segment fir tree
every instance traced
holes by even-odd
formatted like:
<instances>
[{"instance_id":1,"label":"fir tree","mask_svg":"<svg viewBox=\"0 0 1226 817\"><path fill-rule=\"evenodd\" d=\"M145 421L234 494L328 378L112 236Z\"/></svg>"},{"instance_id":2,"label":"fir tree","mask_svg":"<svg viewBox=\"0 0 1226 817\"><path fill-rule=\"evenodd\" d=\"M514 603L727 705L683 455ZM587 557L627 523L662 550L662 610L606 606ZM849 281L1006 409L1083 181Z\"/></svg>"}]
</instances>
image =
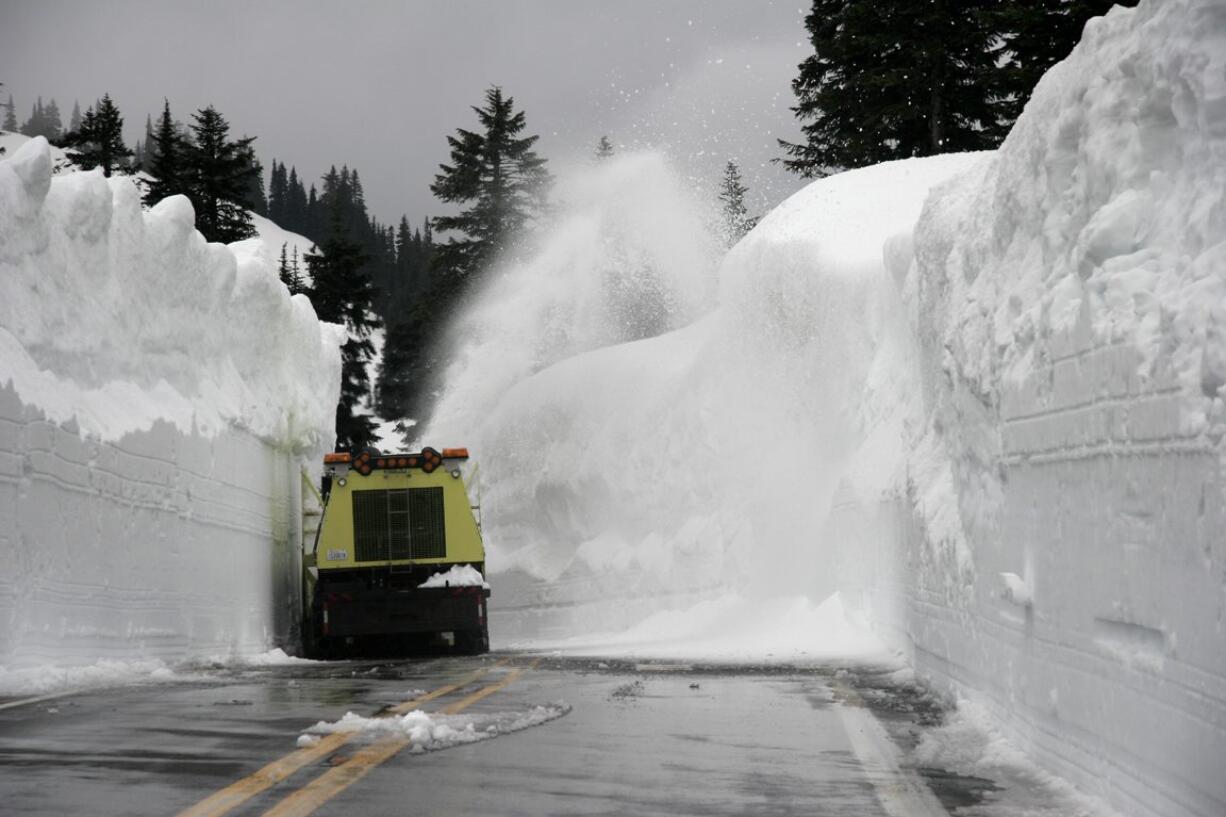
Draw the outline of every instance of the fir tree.
<instances>
[{"instance_id":1,"label":"fir tree","mask_svg":"<svg viewBox=\"0 0 1226 817\"><path fill-rule=\"evenodd\" d=\"M274 159L271 167L268 191L268 214L270 219L280 225L288 227L287 211L289 187L285 166Z\"/></svg>"},{"instance_id":2,"label":"fir tree","mask_svg":"<svg viewBox=\"0 0 1226 817\"><path fill-rule=\"evenodd\" d=\"M155 142L155 137L152 122L151 115L147 114L144 139L143 144L143 155L142 160L138 161L134 159L134 166L138 169L147 172L151 172L153 160L153 146Z\"/></svg>"},{"instance_id":3,"label":"fir tree","mask_svg":"<svg viewBox=\"0 0 1226 817\"><path fill-rule=\"evenodd\" d=\"M998 144L1005 132L995 46L998 38L992 26L992 0L934 0L922 4L901 0L815 0L805 21L815 53L804 61L792 86L799 102L792 110L801 122L806 141L794 144L779 140L788 156L782 163L789 169L807 177L889 160L945 152L991 148Z\"/></svg>"},{"instance_id":4,"label":"fir tree","mask_svg":"<svg viewBox=\"0 0 1226 817\"><path fill-rule=\"evenodd\" d=\"M494 86L487 91L485 107L473 107L482 129L480 133L457 128L457 135L448 137L451 164L443 164L430 189L440 201L466 208L455 216L438 217L433 221L437 229L462 233L461 239L453 237L439 248L440 264L452 275L463 279L476 272L497 254L511 248L522 236L531 219L542 211L550 178L543 159L532 150L538 136L521 136L526 124L524 112L514 112L513 97L504 97L501 88Z\"/></svg>"},{"instance_id":5,"label":"fir tree","mask_svg":"<svg viewBox=\"0 0 1226 817\"><path fill-rule=\"evenodd\" d=\"M379 325L370 312L374 294L370 280L362 270L367 258L360 246L347 235L342 220L342 210L339 200L334 200L331 207L329 236L315 253L308 253L305 258L313 280L311 296L319 320L347 326L348 339L342 348L342 373L341 396L336 415L337 450L357 451L371 444L374 438L374 419L362 411L371 391L366 366L373 354L370 332Z\"/></svg>"},{"instance_id":6,"label":"fir tree","mask_svg":"<svg viewBox=\"0 0 1226 817\"><path fill-rule=\"evenodd\" d=\"M71 114L69 129L74 132L79 130L82 122L82 116L78 101L74 99L74 105Z\"/></svg>"},{"instance_id":7,"label":"fir tree","mask_svg":"<svg viewBox=\"0 0 1226 817\"><path fill-rule=\"evenodd\" d=\"M269 209L263 178L263 167L252 149L247 149L248 164L253 171L248 177L247 188L244 196L244 200L251 211L258 215L268 217ZM251 143L255 137L245 137L239 142Z\"/></svg>"},{"instance_id":8,"label":"fir tree","mask_svg":"<svg viewBox=\"0 0 1226 817\"><path fill-rule=\"evenodd\" d=\"M744 195L748 190L742 183L738 165L729 159L726 166L719 196L722 203L722 216L724 236L727 245L732 246L753 228L759 219L749 216L744 201Z\"/></svg>"},{"instance_id":9,"label":"fir tree","mask_svg":"<svg viewBox=\"0 0 1226 817\"><path fill-rule=\"evenodd\" d=\"M15 113L14 99L10 93L5 109L3 124L0 129L10 132L15 132L19 129Z\"/></svg>"},{"instance_id":10,"label":"fir tree","mask_svg":"<svg viewBox=\"0 0 1226 817\"><path fill-rule=\"evenodd\" d=\"M170 195L190 194L190 172L186 164L186 148L170 112L168 100L164 99L164 108L151 141L147 147L148 171L152 177L144 196L145 205L151 206Z\"/></svg>"},{"instance_id":11,"label":"fir tree","mask_svg":"<svg viewBox=\"0 0 1226 817\"><path fill-rule=\"evenodd\" d=\"M122 133L123 119L108 93L104 95L95 108L91 106L87 111L78 130L67 135L64 140L65 144L75 148L75 154L69 154L71 161L86 170L100 166L107 177L115 170L126 168L126 160L133 156L133 151L124 145Z\"/></svg>"},{"instance_id":12,"label":"fir tree","mask_svg":"<svg viewBox=\"0 0 1226 817\"><path fill-rule=\"evenodd\" d=\"M256 235L248 209L252 176L260 173L251 145L253 136L234 141L228 138L229 124L211 104L193 115L194 144L187 152L190 170L190 196L196 211L197 228L210 241L229 243Z\"/></svg>"},{"instance_id":13,"label":"fir tree","mask_svg":"<svg viewBox=\"0 0 1226 817\"><path fill-rule=\"evenodd\" d=\"M52 98L43 111L43 128L41 134L47 138L50 142L56 142L60 140L64 134L61 116L56 101Z\"/></svg>"},{"instance_id":14,"label":"fir tree","mask_svg":"<svg viewBox=\"0 0 1226 817\"><path fill-rule=\"evenodd\" d=\"M283 241L278 266L280 279L292 296L304 292L304 287L299 267L297 246L294 247L292 261L287 250L288 243Z\"/></svg>"},{"instance_id":15,"label":"fir tree","mask_svg":"<svg viewBox=\"0 0 1226 817\"><path fill-rule=\"evenodd\" d=\"M387 419L406 417L424 419L430 410L444 365L437 347L451 314L491 260L521 243L532 220L543 212L550 178L543 159L532 150L538 136L525 136L526 115L514 110L514 101L495 85L486 92L484 107L474 107L481 130L457 129L456 135L447 137L451 163L442 165L430 189L440 201L462 207L459 215L434 218L433 227L459 234L432 248L432 275L411 308L394 323L389 322L377 389L379 413Z\"/></svg>"},{"instance_id":16,"label":"fir tree","mask_svg":"<svg viewBox=\"0 0 1226 817\"><path fill-rule=\"evenodd\" d=\"M599 159L605 159L614 155L614 148L612 144L606 136L602 135L597 145L595 156Z\"/></svg>"}]
</instances>

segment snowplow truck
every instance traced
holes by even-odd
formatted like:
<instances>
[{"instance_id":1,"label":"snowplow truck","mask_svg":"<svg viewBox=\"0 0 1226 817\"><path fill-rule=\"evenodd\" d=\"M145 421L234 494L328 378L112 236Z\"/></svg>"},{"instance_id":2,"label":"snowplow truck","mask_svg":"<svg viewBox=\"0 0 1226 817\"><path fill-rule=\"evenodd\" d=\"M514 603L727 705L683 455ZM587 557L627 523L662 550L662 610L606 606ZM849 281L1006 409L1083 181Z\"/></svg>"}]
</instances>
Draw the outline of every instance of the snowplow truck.
<instances>
[{"instance_id":1,"label":"snowplow truck","mask_svg":"<svg viewBox=\"0 0 1226 817\"><path fill-rule=\"evenodd\" d=\"M465 483L468 455L466 448L436 450L428 447L417 453L384 454L370 447L356 454L325 454L320 494L322 513L312 552L304 554L304 648L309 656L326 657L358 639L388 642L396 639L444 642L465 653L476 654L488 651L487 600L491 593L483 581L485 556L478 522Z\"/></svg>"}]
</instances>

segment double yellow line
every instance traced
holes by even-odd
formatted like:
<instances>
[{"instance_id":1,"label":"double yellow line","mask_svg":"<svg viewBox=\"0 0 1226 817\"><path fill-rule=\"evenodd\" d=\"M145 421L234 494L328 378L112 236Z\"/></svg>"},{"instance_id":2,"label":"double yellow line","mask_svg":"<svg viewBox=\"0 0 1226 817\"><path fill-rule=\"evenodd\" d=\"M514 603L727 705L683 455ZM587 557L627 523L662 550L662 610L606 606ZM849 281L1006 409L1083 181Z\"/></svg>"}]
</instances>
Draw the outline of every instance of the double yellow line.
<instances>
[{"instance_id":1,"label":"double yellow line","mask_svg":"<svg viewBox=\"0 0 1226 817\"><path fill-rule=\"evenodd\" d=\"M357 732L327 734L314 744L286 755L180 813L177 817L220 817L252 798L286 779L305 766L328 756L352 740ZM311 814L325 802L367 775L370 771L411 744L404 736L379 741L363 748L342 764L333 767L265 812L263 817L297 817ZM491 671L508 663L508 657L490 666L476 670L458 681L383 710L380 716L403 715L430 701L447 695L473 683ZM479 689L444 709L444 714L455 714L506 687L538 663L538 658L526 667L510 671L502 679Z\"/></svg>"}]
</instances>

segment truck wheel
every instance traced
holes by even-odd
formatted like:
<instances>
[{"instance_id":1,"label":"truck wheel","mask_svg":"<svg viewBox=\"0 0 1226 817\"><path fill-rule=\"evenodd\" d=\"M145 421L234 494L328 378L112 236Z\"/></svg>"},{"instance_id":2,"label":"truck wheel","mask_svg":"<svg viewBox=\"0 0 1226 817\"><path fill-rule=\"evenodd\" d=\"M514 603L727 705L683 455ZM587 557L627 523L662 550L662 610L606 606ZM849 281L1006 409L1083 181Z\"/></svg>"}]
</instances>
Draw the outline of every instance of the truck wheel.
<instances>
[{"instance_id":1,"label":"truck wheel","mask_svg":"<svg viewBox=\"0 0 1226 817\"><path fill-rule=\"evenodd\" d=\"M457 652L467 655L480 655L489 651L488 628L482 627L457 633L456 648Z\"/></svg>"}]
</instances>

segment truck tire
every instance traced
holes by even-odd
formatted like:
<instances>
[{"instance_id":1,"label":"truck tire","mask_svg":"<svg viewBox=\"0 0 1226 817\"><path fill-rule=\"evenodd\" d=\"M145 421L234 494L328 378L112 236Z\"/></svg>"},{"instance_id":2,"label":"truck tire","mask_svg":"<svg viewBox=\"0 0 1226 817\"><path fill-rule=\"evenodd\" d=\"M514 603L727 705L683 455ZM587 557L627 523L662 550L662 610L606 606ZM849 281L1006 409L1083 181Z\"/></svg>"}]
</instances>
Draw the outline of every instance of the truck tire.
<instances>
[{"instance_id":1,"label":"truck tire","mask_svg":"<svg viewBox=\"0 0 1226 817\"><path fill-rule=\"evenodd\" d=\"M457 632L456 637L456 651L461 654L470 655L479 655L489 652L488 626Z\"/></svg>"}]
</instances>

